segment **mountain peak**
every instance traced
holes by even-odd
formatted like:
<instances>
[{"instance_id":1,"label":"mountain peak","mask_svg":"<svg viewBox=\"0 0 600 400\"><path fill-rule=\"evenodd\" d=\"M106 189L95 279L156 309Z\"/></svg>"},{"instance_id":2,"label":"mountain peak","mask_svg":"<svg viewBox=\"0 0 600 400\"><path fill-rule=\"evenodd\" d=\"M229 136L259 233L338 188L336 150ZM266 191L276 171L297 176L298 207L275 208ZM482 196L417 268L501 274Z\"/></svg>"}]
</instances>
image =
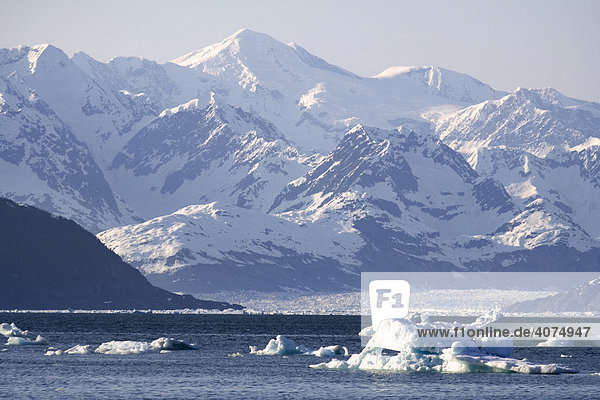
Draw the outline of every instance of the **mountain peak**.
<instances>
[{"instance_id":1,"label":"mountain peak","mask_svg":"<svg viewBox=\"0 0 600 400\"><path fill-rule=\"evenodd\" d=\"M267 34L261 32L257 32L246 28L242 28L235 32L235 33L224 40L225 41L229 39L250 39L254 40L258 39L260 40L265 39L276 40Z\"/></svg>"},{"instance_id":2,"label":"mountain peak","mask_svg":"<svg viewBox=\"0 0 600 400\"><path fill-rule=\"evenodd\" d=\"M312 54L304 48L293 42L286 45L267 34L253 31L248 29L241 29L219 43L192 52L171 61L178 65L193 68L202 67L205 72L220 74L225 69L231 68L233 64L243 63L246 68L239 72L244 75L257 68L260 70L264 67L269 70L273 70L273 65L268 64L270 59L274 59L276 70L281 68L286 64L288 69L298 69L289 65L304 64L309 67L324 70L357 78L358 76L337 66L328 63L324 60Z\"/></svg>"},{"instance_id":3,"label":"mountain peak","mask_svg":"<svg viewBox=\"0 0 600 400\"><path fill-rule=\"evenodd\" d=\"M466 74L457 72L437 66L397 66L391 67L374 76L373 79L383 80L408 81L416 82L425 86L436 92L437 95L448 98L452 98L462 102L471 104L480 102L491 99L498 99L505 95L505 92L497 91L492 88L488 85Z\"/></svg>"},{"instance_id":4,"label":"mountain peak","mask_svg":"<svg viewBox=\"0 0 600 400\"><path fill-rule=\"evenodd\" d=\"M239 54L241 50L255 52L261 52L266 48L270 48L285 45L268 35L263 33L259 33L248 29L240 29L230 36L220 42L191 52L173 60L172 63L183 66L194 68L216 57L221 57L225 54Z\"/></svg>"},{"instance_id":5,"label":"mountain peak","mask_svg":"<svg viewBox=\"0 0 600 400\"><path fill-rule=\"evenodd\" d=\"M0 49L0 66L14 64L27 59L27 63L22 66L23 69L28 69L31 73L35 72L36 67L38 62L43 59L44 60L63 61L68 60L68 56L60 49L50 44L38 44L30 47L25 45L21 45L15 48L9 49Z\"/></svg>"}]
</instances>

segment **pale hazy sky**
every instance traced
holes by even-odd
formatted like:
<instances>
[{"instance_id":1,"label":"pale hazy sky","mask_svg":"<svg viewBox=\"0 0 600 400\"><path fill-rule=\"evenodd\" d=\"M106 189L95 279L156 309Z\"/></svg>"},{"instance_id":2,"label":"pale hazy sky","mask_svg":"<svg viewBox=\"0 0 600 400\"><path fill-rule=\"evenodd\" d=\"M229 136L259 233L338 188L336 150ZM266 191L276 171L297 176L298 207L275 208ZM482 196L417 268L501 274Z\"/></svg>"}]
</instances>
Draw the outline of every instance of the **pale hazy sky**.
<instances>
[{"instance_id":1,"label":"pale hazy sky","mask_svg":"<svg viewBox=\"0 0 600 400\"><path fill-rule=\"evenodd\" d=\"M511 90L517 87L554 87L572 97L600 101L600 0L554 1L550 0L404 1L326 1L162 1L154 0L132 1L64 1L0 0L0 47L14 47L20 44L52 43L70 55L77 51L83 51L102 61L121 55L136 55L165 62L191 51L220 41L242 27L264 32L285 43L294 41L326 60L363 76L373 76L388 67L396 65L437 65L472 75L498 89Z\"/></svg>"}]
</instances>

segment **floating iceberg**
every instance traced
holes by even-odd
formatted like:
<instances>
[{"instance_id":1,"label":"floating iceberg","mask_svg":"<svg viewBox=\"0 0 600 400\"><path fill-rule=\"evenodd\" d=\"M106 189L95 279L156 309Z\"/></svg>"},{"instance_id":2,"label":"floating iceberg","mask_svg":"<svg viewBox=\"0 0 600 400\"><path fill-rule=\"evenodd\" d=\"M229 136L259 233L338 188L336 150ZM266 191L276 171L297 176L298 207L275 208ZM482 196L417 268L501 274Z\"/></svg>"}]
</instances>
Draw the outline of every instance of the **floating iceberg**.
<instances>
[{"instance_id":1,"label":"floating iceberg","mask_svg":"<svg viewBox=\"0 0 600 400\"><path fill-rule=\"evenodd\" d=\"M344 346L336 345L331 346L321 347L319 349L307 354L312 355L319 357L333 357L338 355L342 355L347 356L349 355L348 349Z\"/></svg>"},{"instance_id":2,"label":"floating iceberg","mask_svg":"<svg viewBox=\"0 0 600 400\"><path fill-rule=\"evenodd\" d=\"M105 354L117 354L121 355L138 354L153 351L193 350L196 350L196 347L181 340L162 337L151 342L127 341L113 341L102 343L95 351L96 353Z\"/></svg>"},{"instance_id":3,"label":"floating iceberg","mask_svg":"<svg viewBox=\"0 0 600 400\"><path fill-rule=\"evenodd\" d=\"M1 323L0 326L0 334L6 337L25 337L28 335L28 331L24 331L20 329L13 323L10 324L6 323Z\"/></svg>"},{"instance_id":4,"label":"floating iceberg","mask_svg":"<svg viewBox=\"0 0 600 400\"><path fill-rule=\"evenodd\" d=\"M294 341L288 338L283 335L277 335L276 339L271 339L267 345L263 350L258 350L258 346L250 346L250 354L261 355L282 355L305 354L310 351L304 346L300 345L296 345Z\"/></svg>"},{"instance_id":5,"label":"floating iceberg","mask_svg":"<svg viewBox=\"0 0 600 400\"><path fill-rule=\"evenodd\" d=\"M0 334L8 338L6 344L8 346L36 345L45 345L49 343L43 336L39 335L34 339L28 337L29 333L27 330L24 331L20 329L13 323L10 324L6 323L0 323Z\"/></svg>"},{"instance_id":6,"label":"floating iceberg","mask_svg":"<svg viewBox=\"0 0 600 400\"><path fill-rule=\"evenodd\" d=\"M63 353L63 351L59 349L53 348L55 347L50 347L45 353L46 356L62 355Z\"/></svg>"},{"instance_id":7,"label":"floating iceberg","mask_svg":"<svg viewBox=\"0 0 600 400\"><path fill-rule=\"evenodd\" d=\"M44 345L48 344L48 342L43 336L39 335L34 339L32 339L25 337L19 337L13 336L8 338L6 345L12 346L33 345Z\"/></svg>"},{"instance_id":8,"label":"floating iceberg","mask_svg":"<svg viewBox=\"0 0 600 400\"><path fill-rule=\"evenodd\" d=\"M512 358L512 342L506 339L500 339L469 341L454 341L442 340L434 346L425 347L421 346L422 342L417 334L417 328L447 328L453 325L441 322L430 323L427 318L415 314L404 319L390 319L382 321L376 331L371 328L363 329L359 335L371 338L361 353L351 355L348 360L335 359L328 362L311 365L310 368L325 369L347 369L393 371L432 371L457 373L476 372L512 372L534 374L573 373L577 371L561 364L538 364ZM480 318L469 326L480 327L495 321L499 315L491 314Z\"/></svg>"},{"instance_id":9,"label":"floating iceberg","mask_svg":"<svg viewBox=\"0 0 600 400\"><path fill-rule=\"evenodd\" d=\"M197 348L193 345L187 343L182 340L179 340L171 338L162 337L157 339L150 343L150 346L155 350L165 350L169 351L178 350L196 350Z\"/></svg>"},{"instance_id":10,"label":"floating iceberg","mask_svg":"<svg viewBox=\"0 0 600 400\"><path fill-rule=\"evenodd\" d=\"M278 335L275 339L271 339L265 348L260 351L257 346L250 346L250 354L259 355L311 355L319 357L332 357L338 355L348 355L348 348L338 345L322 347L313 351L302 345L297 345L293 340L289 339L283 335Z\"/></svg>"},{"instance_id":11,"label":"floating iceberg","mask_svg":"<svg viewBox=\"0 0 600 400\"><path fill-rule=\"evenodd\" d=\"M455 372L459 373L468 372L513 372L529 374L547 374L570 373L576 373L577 371L569 367L559 364L536 364L527 361L487 354L479 349L465 346L460 342L455 342L451 348L443 350L441 357L444 361L442 368L442 372Z\"/></svg>"},{"instance_id":12,"label":"floating iceberg","mask_svg":"<svg viewBox=\"0 0 600 400\"><path fill-rule=\"evenodd\" d=\"M67 354L72 355L81 355L88 354L92 353L91 346L89 345L76 345L64 351L53 347L49 348L48 349L45 354L47 356Z\"/></svg>"},{"instance_id":13,"label":"floating iceberg","mask_svg":"<svg viewBox=\"0 0 600 400\"><path fill-rule=\"evenodd\" d=\"M96 353L105 354L109 354L113 355L116 354L121 355L138 354L146 352L152 349L148 342L130 341L109 341L101 344L95 351Z\"/></svg>"}]
</instances>

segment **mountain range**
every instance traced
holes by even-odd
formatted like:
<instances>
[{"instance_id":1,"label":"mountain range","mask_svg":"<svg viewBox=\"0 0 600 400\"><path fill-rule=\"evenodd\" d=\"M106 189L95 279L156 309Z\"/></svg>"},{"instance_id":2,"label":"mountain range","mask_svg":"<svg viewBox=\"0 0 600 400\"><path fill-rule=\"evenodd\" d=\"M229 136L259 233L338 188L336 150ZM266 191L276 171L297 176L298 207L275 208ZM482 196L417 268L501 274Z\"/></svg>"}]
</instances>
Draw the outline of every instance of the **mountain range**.
<instances>
[{"instance_id":1,"label":"mountain range","mask_svg":"<svg viewBox=\"0 0 600 400\"><path fill-rule=\"evenodd\" d=\"M196 293L227 290L300 290L338 291L358 288L360 272L410 270L599 270L600 251L600 104L566 97L554 89L517 89L512 92L498 91L472 77L436 66L392 67L373 77L362 77L327 62L294 43L284 44L265 34L242 29L219 43L190 53L164 64L136 57L118 57L104 64L81 52L70 57L51 44L0 50L0 195L77 221L155 284L166 289Z\"/></svg>"}]
</instances>

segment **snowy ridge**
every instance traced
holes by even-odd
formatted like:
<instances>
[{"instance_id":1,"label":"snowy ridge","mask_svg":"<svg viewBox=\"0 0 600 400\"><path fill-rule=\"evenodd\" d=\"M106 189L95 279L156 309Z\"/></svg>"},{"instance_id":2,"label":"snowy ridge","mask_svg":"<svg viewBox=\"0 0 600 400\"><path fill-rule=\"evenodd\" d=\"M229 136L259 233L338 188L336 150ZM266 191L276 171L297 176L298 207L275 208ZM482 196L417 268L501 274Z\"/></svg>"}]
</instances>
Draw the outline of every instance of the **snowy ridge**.
<instances>
[{"instance_id":1,"label":"snowy ridge","mask_svg":"<svg viewBox=\"0 0 600 400\"><path fill-rule=\"evenodd\" d=\"M173 290L199 293L228 289L269 290L349 290L358 286L358 274L363 270L576 269L596 269L600 255L598 220L600 104L572 99L552 89L518 89L511 93L500 92L471 77L435 66L392 67L373 77L360 77L314 55L295 43L285 44L265 34L242 29L219 43L200 49L162 65L139 57L118 57L105 64L79 52L70 58L49 44L0 50L0 194L75 220L93 232L106 230L98 236L157 283Z\"/></svg>"},{"instance_id":2,"label":"snowy ridge","mask_svg":"<svg viewBox=\"0 0 600 400\"><path fill-rule=\"evenodd\" d=\"M591 137L599 137L600 111L600 104L571 99L552 89L537 90L519 88L515 91L498 100L485 102L465 108L440 124L437 129L438 136L456 150L467 153L483 147L500 146L519 148L544 158L554 148L572 147L582 144Z\"/></svg>"}]
</instances>

